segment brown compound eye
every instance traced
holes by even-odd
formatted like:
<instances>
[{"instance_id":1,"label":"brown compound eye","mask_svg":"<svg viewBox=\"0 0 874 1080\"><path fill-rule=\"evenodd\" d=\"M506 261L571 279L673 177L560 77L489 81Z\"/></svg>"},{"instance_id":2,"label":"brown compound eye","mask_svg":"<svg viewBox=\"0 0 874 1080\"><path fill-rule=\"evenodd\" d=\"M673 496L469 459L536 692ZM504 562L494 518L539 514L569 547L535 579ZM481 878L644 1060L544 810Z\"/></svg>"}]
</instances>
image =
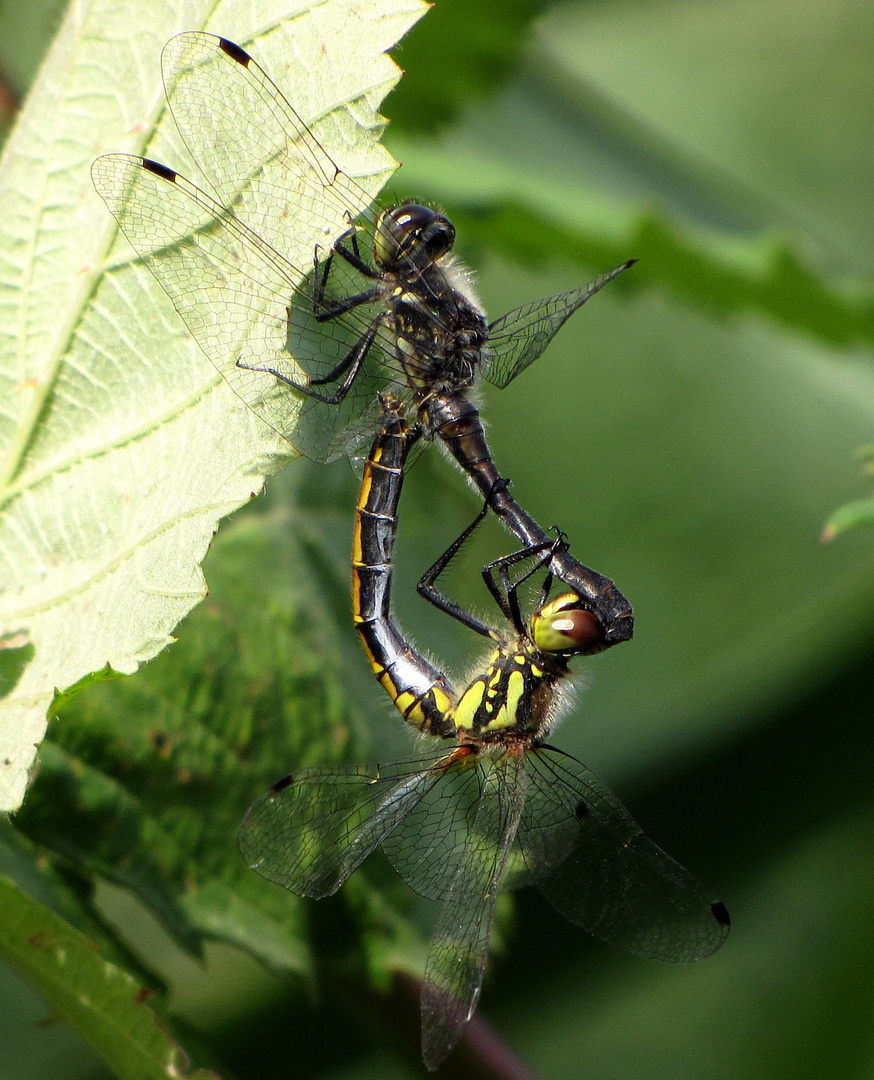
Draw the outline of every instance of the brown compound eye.
<instances>
[{"instance_id":1,"label":"brown compound eye","mask_svg":"<svg viewBox=\"0 0 874 1080\"><path fill-rule=\"evenodd\" d=\"M598 620L593 613L587 610L578 609L565 612L555 617L552 621L552 629L566 637L573 647L582 651L592 647L601 639L601 628Z\"/></svg>"},{"instance_id":2,"label":"brown compound eye","mask_svg":"<svg viewBox=\"0 0 874 1080\"><path fill-rule=\"evenodd\" d=\"M553 601L534 615L531 625L531 637L535 645L545 652L588 652L596 649L604 640L600 622L592 612L574 605L581 601L572 593Z\"/></svg>"}]
</instances>

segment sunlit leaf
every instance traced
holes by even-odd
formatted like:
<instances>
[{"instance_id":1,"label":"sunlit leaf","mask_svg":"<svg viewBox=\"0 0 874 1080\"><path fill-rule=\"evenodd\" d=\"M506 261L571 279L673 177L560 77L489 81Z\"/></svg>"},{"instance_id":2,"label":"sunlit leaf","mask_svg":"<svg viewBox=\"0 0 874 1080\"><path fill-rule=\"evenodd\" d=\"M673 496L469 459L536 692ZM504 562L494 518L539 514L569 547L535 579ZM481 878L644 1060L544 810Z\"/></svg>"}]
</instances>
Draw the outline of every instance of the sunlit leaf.
<instances>
[{"instance_id":1,"label":"sunlit leaf","mask_svg":"<svg viewBox=\"0 0 874 1080\"><path fill-rule=\"evenodd\" d=\"M286 443L239 405L185 330L159 285L136 259L91 186L88 169L98 151L147 152L191 172L164 104L159 57L164 41L181 28L174 10L149 20L144 33L130 34L127 13L112 7L81 20L75 8L59 33L0 167L0 195L4 205L0 250L0 578L3 582L2 632L25 636L35 652L4 699L0 727L0 808L13 809L20 801L53 694L106 667L127 675L166 646L178 621L206 592L199 565L221 518L259 491L264 476L287 461ZM374 110L400 73L384 52L425 9L419 3L368 2L315 5L284 24L282 4L258 11L257 30L237 21L233 32L263 61L307 116L338 117L323 133L347 157L372 146L381 126Z\"/></svg>"}]
</instances>

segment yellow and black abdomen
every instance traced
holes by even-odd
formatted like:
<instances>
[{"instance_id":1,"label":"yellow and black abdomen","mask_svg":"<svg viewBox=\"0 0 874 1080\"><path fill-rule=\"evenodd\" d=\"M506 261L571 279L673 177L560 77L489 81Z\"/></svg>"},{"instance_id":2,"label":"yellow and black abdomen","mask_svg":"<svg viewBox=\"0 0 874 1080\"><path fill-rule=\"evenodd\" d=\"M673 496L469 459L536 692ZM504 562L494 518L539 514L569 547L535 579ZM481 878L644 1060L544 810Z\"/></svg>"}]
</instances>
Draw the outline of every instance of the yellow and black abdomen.
<instances>
[{"instance_id":1,"label":"yellow and black abdomen","mask_svg":"<svg viewBox=\"0 0 874 1080\"><path fill-rule=\"evenodd\" d=\"M397 510L408 452L417 438L394 403L385 401L383 427L376 438L365 466L356 515L352 560L353 619L376 677L407 721L423 732L448 737L456 733L452 713L456 695L448 681L405 640L395 624L391 610L392 563L397 524Z\"/></svg>"}]
</instances>

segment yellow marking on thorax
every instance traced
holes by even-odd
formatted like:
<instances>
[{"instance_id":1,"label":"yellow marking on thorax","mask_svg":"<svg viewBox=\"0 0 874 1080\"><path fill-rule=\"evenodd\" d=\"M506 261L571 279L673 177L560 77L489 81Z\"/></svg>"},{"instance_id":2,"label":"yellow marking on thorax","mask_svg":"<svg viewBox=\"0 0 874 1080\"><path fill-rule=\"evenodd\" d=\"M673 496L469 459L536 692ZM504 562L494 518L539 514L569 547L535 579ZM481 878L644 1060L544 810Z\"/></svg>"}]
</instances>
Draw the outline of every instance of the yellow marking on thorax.
<instances>
[{"instance_id":1,"label":"yellow marking on thorax","mask_svg":"<svg viewBox=\"0 0 874 1080\"><path fill-rule=\"evenodd\" d=\"M474 725L474 718L482 703L486 688L485 680L479 677L466 689L457 706L453 718L457 727L468 730L472 729Z\"/></svg>"},{"instance_id":2,"label":"yellow marking on thorax","mask_svg":"<svg viewBox=\"0 0 874 1080\"><path fill-rule=\"evenodd\" d=\"M505 702L494 716L482 730L489 731L512 727L516 725L517 719L518 706L525 689L525 679L521 670L514 670L510 675L507 681L507 694Z\"/></svg>"}]
</instances>

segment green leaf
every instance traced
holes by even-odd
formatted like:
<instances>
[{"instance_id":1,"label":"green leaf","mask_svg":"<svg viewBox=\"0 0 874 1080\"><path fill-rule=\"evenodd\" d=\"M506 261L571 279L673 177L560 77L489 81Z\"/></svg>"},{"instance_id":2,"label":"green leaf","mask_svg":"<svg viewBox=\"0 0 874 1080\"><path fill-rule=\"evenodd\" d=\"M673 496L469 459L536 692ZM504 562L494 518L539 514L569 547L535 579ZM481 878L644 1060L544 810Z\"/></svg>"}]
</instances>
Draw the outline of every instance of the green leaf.
<instances>
[{"instance_id":1,"label":"green leaf","mask_svg":"<svg viewBox=\"0 0 874 1080\"><path fill-rule=\"evenodd\" d=\"M608 195L555 181L550 183L478 146L450 147L415 143L398 136L389 139L392 150L406 165L398 180L406 190L444 202L464 244L472 252L495 251L510 259L536 268L556 259L580 268L586 275L612 267L631 257L640 260L634 274L625 276L611 289L629 292L651 289L711 318L725 319L754 314L790 331L805 333L834 346L874 345L874 299L856 282L830 279L788 241L775 235L740 236L707 228L637 202L611 200Z\"/></svg>"},{"instance_id":2,"label":"green leaf","mask_svg":"<svg viewBox=\"0 0 874 1080\"><path fill-rule=\"evenodd\" d=\"M24 671L33 658L34 648L24 633L8 633L0 637L0 699L13 691Z\"/></svg>"},{"instance_id":3,"label":"green leaf","mask_svg":"<svg viewBox=\"0 0 874 1080\"><path fill-rule=\"evenodd\" d=\"M127 973L104 959L91 941L42 904L30 898L8 879L0 876L0 908L4 913L0 925L0 954L39 989L57 1015L72 1025L97 1051L120 1080L165 1080L169 1077L189 1077L193 1080L217 1080L216 1074L202 1070L189 1072L186 1056L148 1004L149 994Z\"/></svg>"},{"instance_id":4,"label":"green leaf","mask_svg":"<svg viewBox=\"0 0 874 1080\"><path fill-rule=\"evenodd\" d=\"M288 446L239 403L189 336L160 287L135 259L90 183L89 167L96 154L110 150L145 152L186 169L164 100L159 67L161 46L173 33L198 25L193 11L180 26L175 7L149 19L142 32L130 33L128 10L110 5L92 8L84 20L75 5L61 27L0 166L0 401L0 578L6 586L0 610L0 633L22 635L34 649L14 688L3 696L0 717L0 809L18 806L56 688L69 688L104 667L127 675L170 643L173 627L206 593L199 565L222 517L259 492L264 476L287 462ZM312 5L287 19L286 5L278 1L260 7L253 23L230 16L222 27L251 49L306 115L355 117L333 131L345 155L373 146L380 127L375 110L399 73L385 52L425 9L420 3L383 0ZM220 12L207 3L200 16L220 21Z\"/></svg>"},{"instance_id":5,"label":"green leaf","mask_svg":"<svg viewBox=\"0 0 874 1080\"><path fill-rule=\"evenodd\" d=\"M182 644L158 657L135 678L99 683L63 707L42 747L39 772L15 825L35 843L81 873L111 881L138 895L185 951L200 956L205 939L222 940L246 950L274 970L311 976L313 963L304 923L305 904L265 881L246 867L237 847L237 829L249 804L289 769L319 762L364 760L371 753L358 701L371 689L372 677L343 614L343 629L338 635L334 612L325 600L335 590L347 593L345 565L340 581L333 561L328 577L308 552L330 550L331 539L352 527L347 509L355 480L347 466L338 462L342 494L333 510L321 481L322 510L298 516L269 500L267 513L249 513L223 529L207 564L212 582L212 597L186 619ZM419 940L406 929L398 911L411 903L406 890L398 881L388 884L389 901L361 882L348 893L362 926L373 917L380 927L363 937L373 977L385 981L389 965L410 967ZM331 471L303 461L294 478Z\"/></svg>"},{"instance_id":6,"label":"green leaf","mask_svg":"<svg viewBox=\"0 0 874 1080\"><path fill-rule=\"evenodd\" d=\"M71 686L62 691L56 691L49 713L50 717L55 715L77 694L97 683L127 677L115 671L107 664L104 668L88 674Z\"/></svg>"},{"instance_id":7,"label":"green leaf","mask_svg":"<svg viewBox=\"0 0 874 1080\"><path fill-rule=\"evenodd\" d=\"M392 124L433 137L436 130L453 120L461 109L495 91L512 75L534 20L545 6L541 0L466 0L460 5L436 5L427 22L427 29L413 30L405 40L398 58L405 70L405 77L391 100Z\"/></svg>"},{"instance_id":8,"label":"green leaf","mask_svg":"<svg viewBox=\"0 0 874 1080\"><path fill-rule=\"evenodd\" d=\"M861 526L874 524L874 499L865 499L851 502L842 506L829 517L823 530L822 539L827 542L850 530Z\"/></svg>"},{"instance_id":9,"label":"green leaf","mask_svg":"<svg viewBox=\"0 0 874 1080\"><path fill-rule=\"evenodd\" d=\"M874 523L874 499L855 500L842 506L829 517L823 530L822 539L827 542L846 532L856 528ZM856 451L856 458L864 462L864 470L869 475L874 473L874 444L869 443L859 447Z\"/></svg>"}]
</instances>

